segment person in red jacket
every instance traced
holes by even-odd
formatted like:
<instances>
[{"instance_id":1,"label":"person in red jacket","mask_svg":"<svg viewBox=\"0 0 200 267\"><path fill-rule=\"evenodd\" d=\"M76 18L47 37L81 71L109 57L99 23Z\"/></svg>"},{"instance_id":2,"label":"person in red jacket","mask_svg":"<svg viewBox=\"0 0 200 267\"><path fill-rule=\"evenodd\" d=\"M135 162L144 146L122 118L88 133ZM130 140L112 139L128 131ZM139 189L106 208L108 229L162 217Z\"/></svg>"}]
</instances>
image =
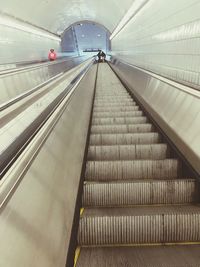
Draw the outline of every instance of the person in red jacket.
<instances>
[{"instance_id":1,"label":"person in red jacket","mask_svg":"<svg viewBox=\"0 0 200 267\"><path fill-rule=\"evenodd\" d=\"M50 51L48 55L48 57L50 61L54 61L57 57L56 52L55 53L54 49L50 49Z\"/></svg>"}]
</instances>

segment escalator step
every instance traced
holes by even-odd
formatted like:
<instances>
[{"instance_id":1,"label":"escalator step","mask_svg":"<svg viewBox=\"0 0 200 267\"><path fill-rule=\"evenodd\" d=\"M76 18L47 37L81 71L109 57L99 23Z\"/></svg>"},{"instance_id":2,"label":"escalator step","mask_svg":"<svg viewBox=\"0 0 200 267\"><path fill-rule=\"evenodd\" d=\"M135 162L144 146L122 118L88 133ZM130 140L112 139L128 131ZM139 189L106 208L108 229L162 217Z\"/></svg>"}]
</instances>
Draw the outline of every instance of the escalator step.
<instances>
[{"instance_id":1,"label":"escalator step","mask_svg":"<svg viewBox=\"0 0 200 267\"><path fill-rule=\"evenodd\" d=\"M167 204L179 204L194 203L199 200L199 190L196 189L200 187L194 179L180 179L176 180L149 180L131 182L99 183L90 183L86 182L84 185L83 202L83 207L106 207L138 205L144 205Z\"/></svg>"},{"instance_id":2,"label":"escalator step","mask_svg":"<svg viewBox=\"0 0 200 267\"><path fill-rule=\"evenodd\" d=\"M125 95L118 96L114 96L114 98L111 94L110 96L108 95L98 95L100 96L96 95L95 98L95 102L103 102L101 103L107 102L118 103L118 102L122 103L122 100L125 101L133 102L133 100L129 94L125 94Z\"/></svg>"},{"instance_id":3,"label":"escalator step","mask_svg":"<svg viewBox=\"0 0 200 267\"><path fill-rule=\"evenodd\" d=\"M117 125L93 126L91 128L91 134L102 134L127 133L139 133L152 132L156 129L155 128L152 124L147 123L145 124L124 125Z\"/></svg>"},{"instance_id":4,"label":"escalator step","mask_svg":"<svg viewBox=\"0 0 200 267\"><path fill-rule=\"evenodd\" d=\"M92 125L111 125L115 124L113 125L132 124L140 124L147 123L148 121L147 117L142 116L144 117L140 117L130 118L132 117L126 118L103 118L105 119L97 118L92 120Z\"/></svg>"},{"instance_id":5,"label":"escalator step","mask_svg":"<svg viewBox=\"0 0 200 267\"><path fill-rule=\"evenodd\" d=\"M113 98L99 98L95 99L94 103L94 107L98 105L101 106L109 106L107 105L111 104L111 106L124 106L126 103L130 105L133 104L133 106L137 105L136 102L134 102L132 98L128 96L124 97L119 97L116 100L116 97L113 97L114 100L111 99Z\"/></svg>"},{"instance_id":6,"label":"escalator step","mask_svg":"<svg viewBox=\"0 0 200 267\"><path fill-rule=\"evenodd\" d=\"M80 220L80 224L78 238L79 245L84 245L88 246L92 245L96 245L139 244L160 243L164 244L169 243L196 242L200 242L200 206L188 205L171 205L169 206L151 206L147 207L143 206L128 208L108 208L86 209Z\"/></svg>"},{"instance_id":7,"label":"escalator step","mask_svg":"<svg viewBox=\"0 0 200 267\"><path fill-rule=\"evenodd\" d=\"M94 107L94 110L92 111L97 112L113 112L117 111L115 112L126 111L137 111L139 110L139 106L126 106L126 105L119 107L121 106L117 107L112 107L108 105L107 107Z\"/></svg>"},{"instance_id":8,"label":"escalator step","mask_svg":"<svg viewBox=\"0 0 200 267\"><path fill-rule=\"evenodd\" d=\"M113 160L111 161L118 160L125 160L146 159L163 159L167 158L169 154L168 147L166 144L150 144L148 145L137 145L105 146L91 146L89 147L88 156L88 160L91 161L98 161Z\"/></svg>"},{"instance_id":9,"label":"escalator step","mask_svg":"<svg viewBox=\"0 0 200 267\"><path fill-rule=\"evenodd\" d=\"M102 134L90 135L90 145L94 145L98 146L103 145L122 145L141 144L148 144L159 143L162 141L162 137L157 133L139 133L135 134Z\"/></svg>"},{"instance_id":10,"label":"escalator step","mask_svg":"<svg viewBox=\"0 0 200 267\"><path fill-rule=\"evenodd\" d=\"M101 108L109 106L110 107L114 107L129 106L135 106L137 105L136 102L134 102L131 98L130 101L122 101L124 102L117 101L119 102L107 101L102 102L100 101L96 101L95 100L94 105L95 109L97 107L101 107Z\"/></svg>"},{"instance_id":11,"label":"escalator step","mask_svg":"<svg viewBox=\"0 0 200 267\"><path fill-rule=\"evenodd\" d=\"M80 256L77 263L77 267L199 267L200 259L200 245L196 245L162 246L155 246L129 247L122 247L90 248L82 248Z\"/></svg>"},{"instance_id":12,"label":"escalator step","mask_svg":"<svg viewBox=\"0 0 200 267\"><path fill-rule=\"evenodd\" d=\"M176 159L167 159L165 160L146 160L124 161L102 161L104 162L96 161L88 161L86 165L86 172L85 176L87 181L110 181L119 180L142 179L161 179L174 178L181 177L181 163Z\"/></svg>"},{"instance_id":13,"label":"escalator step","mask_svg":"<svg viewBox=\"0 0 200 267\"><path fill-rule=\"evenodd\" d=\"M128 96L130 95L125 92L119 92L115 91L117 92L109 92L105 93L101 92L97 92L96 95L97 99L99 97L104 97L102 98L107 97L130 97Z\"/></svg>"},{"instance_id":14,"label":"escalator step","mask_svg":"<svg viewBox=\"0 0 200 267\"><path fill-rule=\"evenodd\" d=\"M93 118L108 118L117 117L115 118L124 117L132 117L143 116L143 112L141 111L130 111L126 112L94 112L93 114Z\"/></svg>"}]
</instances>

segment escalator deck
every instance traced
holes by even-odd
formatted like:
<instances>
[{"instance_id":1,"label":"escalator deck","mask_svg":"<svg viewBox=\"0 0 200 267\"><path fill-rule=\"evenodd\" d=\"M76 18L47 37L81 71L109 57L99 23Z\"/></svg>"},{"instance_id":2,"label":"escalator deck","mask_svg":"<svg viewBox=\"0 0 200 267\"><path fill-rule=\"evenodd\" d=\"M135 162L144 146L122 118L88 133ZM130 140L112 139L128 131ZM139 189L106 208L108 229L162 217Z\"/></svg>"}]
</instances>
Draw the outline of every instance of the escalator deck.
<instances>
[{"instance_id":1,"label":"escalator deck","mask_svg":"<svg viewBox=\"0 0 200 267\"><path fill-rule=\"evenodd\" d=\"M78 241L80 254L75 264L78 267L108 267L112 266L119 267L157 267L200 266L200 222L199 183L192 177L185 177L181 160L172 156L171 149L131 96L126 90L108 64L99 64L89 147L88 152L82 201L83 208L79 224Z\"/></svg>"}]
</instances>

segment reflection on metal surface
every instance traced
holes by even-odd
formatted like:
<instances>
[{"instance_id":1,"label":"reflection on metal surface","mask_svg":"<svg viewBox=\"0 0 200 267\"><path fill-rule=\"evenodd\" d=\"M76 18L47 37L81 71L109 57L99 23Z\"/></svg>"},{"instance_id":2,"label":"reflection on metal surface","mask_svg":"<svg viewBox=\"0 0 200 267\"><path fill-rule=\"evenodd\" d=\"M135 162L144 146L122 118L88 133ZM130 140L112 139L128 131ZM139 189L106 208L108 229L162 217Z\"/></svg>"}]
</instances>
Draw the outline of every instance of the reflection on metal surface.
<instances>
[{"instance_id":1,"label":"reflection on metal surface","mask_svg":"<svg viewBox=\"0 0 200 267\"><path fill-rule=\"evenodd\" d=\"M42 145L34 157L31 155L26 159L27 154L16 162L14 167L5 180L1 180L0 193L8 193L3 197L8 197L1 209L0 230L0 235L4 242L0 244L1 256L0 261L0 265L7 267L16 265L33 267L38 266L46 267L65 266L67 253L70 240L77 195L79 186L84 155L93 96L95 80L96 66L94 65L74 91L67 106L63 107L63 111L62 115L48 134L48 138L42 141ZM10 184L16 181L21 174L22 176L18 183ZM26 172L22 171L27 167ZM38 147L38 143L34 144ZM7 196L10 192L11 196Z\"/></svg>"},{"instance_id":2,"label":"reflection on metal surface","mask_svg":"<svg viewBox=\"0 0 200 267\"><path fill-rule=\"evenodd\" d=\"M130 20L134 18L135 19L139 14L139 13L143 11L143 9L148 2L153 0L135 0L132 5L127 12L120 22L117 26L116 28L110 37L110 40L112 40L126 25Z\"/></svg>"},{"instance_id":3,"label":"reflection on metal surface","mask_svg":"<svg viewBox=\"0 0 200 267\"><path fill-rule=\"evenodd\" d=\"M180 85L180 88L175 84L162 78L160 79L156 76L124 63L116 59L113 65L113 67L120 77L133 92L140 102L144 105L146 109L166 134L173 142L182 154L187 156L187 159L196 172L200 173L200 167L199 163L200 153L199 134L200 130L200 126L199 122L200 118L200 93L189 88L186 91L186 87ZM190 92L194 91L194 93Z\"/></svg>"},{"instance_id":4,"label":"reflection on metal surface","mask_svg":"<svg viewBox=\"0 0 200 267\"><path fill-rule=\"evenodd\" d=\"M0 25L13 28L30 33L35 34L33 35L38 35L42 37L49 38L47 39L52 39L57 41L61 41L61 39L59 37L52 33L52 34L47 32L47 31L40 29L30 24L28 24L19 20L15 19L14 17L10 17L2 14L0 14Z\"/></svg>"},{"instance_id":5,"label":"reflection on metal surface","mask_svg":"<svg viewBox=\"0 0 200 267\"><path fill-rule=\"evenodd\" d=\"M33 94L33 101L30 100L28 106L24 108L24 103L21 104L21 111L19 106L19 110L14 117L7 114L7 122L3 124L0 130L0 137L1 141L0 148L0 178L1 178L13 162L23 150L31 140L36 133L43 125L49 118L62 101L63 101L72 89L74 85L78 82L85 73L92 62L92 60L88 60L68 73L48 90L46 87L42 92L38 93L39 96ZM14 111L15 107L10 110L11 115ZM2 121L6 120L2 115Z\"/></svg>"}]
</instances>

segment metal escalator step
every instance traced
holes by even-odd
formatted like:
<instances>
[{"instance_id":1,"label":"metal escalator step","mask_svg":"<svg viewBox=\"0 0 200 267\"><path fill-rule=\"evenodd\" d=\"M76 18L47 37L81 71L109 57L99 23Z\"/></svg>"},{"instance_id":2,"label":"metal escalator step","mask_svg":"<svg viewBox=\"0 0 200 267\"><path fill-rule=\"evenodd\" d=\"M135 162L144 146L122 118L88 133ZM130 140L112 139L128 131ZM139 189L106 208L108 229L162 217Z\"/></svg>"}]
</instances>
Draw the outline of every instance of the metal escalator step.
<instances>
[{"instance_id":1,"label":"metal escalator step","mask_svg":"<svg viewBox=\"0 0 200 267\"><path fill-rule=\"evenodd\" d=\"M97 118L92 120L92 125L111 125L134 124L143 124L148 122L148 121L147 117L143 116L142 117L138 117L132 118L131 117L125 118L103 118L105 119Z\"/></svg>"},{"instance_id":2,"label":"metal escalator step","mask_svg":"<svg viewBox=\"0 0 200 267\"><path fill-rule=\"evenodd\" d=\"M102 102L102 103L106 101L110 101L114 103L114 102L118 103L116 102L121 102L122 100L127 101L125 100L132 101L133 101L130 95L128 94L124 94L126 95L117 96L107 95L101 96L103 95L96 95L95 97L95 101Z\"/></svg>"},{"instance_id":3,"label":"metal escalator step","mask_svg":"<svg viewBox=\"0 0 200 267\"><path fill-rule=\"evenodd\" d=\"M128 103L133 103L133 99L129 96L118 97L114 96L116 97L96 97L94 103L94 104L98 104L105 105L103 104L113 103L111 104L116 105L122 103L123 103L123 104L127 102Z\"/></svg>"},{"instance_id":4,"label":"metal escalator step","mask_svg":"<svg viewBox=\"0 0 200 267\"><path fill-rule=\"evenodd\" d=\"M94 103L98 102L102 103L106 103L113 102L111 103L126 102L124 101L132 102L129 100L132 100L133 102L133 100L130 95L127 94L123 95L109 94L111 95L100 95L100 94L95 96L95 101Z\"/></svg>"},{"instance_id":5,"label":"metal escalator step","mask_svg":"<svg viewBox=\"0 0 200 267\"><path fill-rule=\"evenodd\" d=\"M115 118L124 117L132 117L143 116L143 112L141 111L130 111L126 112L94 112L93 114L93 118L108 118L117 117Z\"/></svg>"},{"instance_id":6,"label":"metal escalator step","mask_svg":"<svg viewBox=\"0 0 200 267\"><path fill-rule=\"evenodd\" d=\"M138 133L136 134L100 134L90 135L90 145L94 145L98 146L103 145L122 145L141 144L149 144L160 143L162 140L162 138L160 134L156 133Z\"/></svg>"},{"instance_id":7,"label":"metal escalator step","mask_svg":"<svg viewBox=\"0 0 200 267\"><path fill-rule=\"evenodd\" d=\"M164 243L162 244L170 243L193 242L200 242L200 206L190 205L165 206L152 206L146 207L144 206L128 208L108 208L86 209L80 220L79 228L78 241L79 245L88 246L93 245L97 246L100 245L135 244Z\"/></svg>"},{"instance_id":8,"label":"metal escalator step","mask_svg":"<svg viewBox=\"0 0 200 267\"><path fill-rule=\"evenodd\" d=\"M192 179L179 179L175 180L151 180L128 182L95 183L90 183L86 182L84 185L83 202L83 207L107 207L136 205L169 204L179 204L194 203L199 200L199 186L196 180Z\"/></svg>"},{"instance_id":9,"label":"metal escalator step","mask_svg":"<svg viewBox=\"0 0 200 267\"><path fill-rule=\"evenodd\" d=\"M92 111L97 112L113 112L118 111L116 112L125 111L137 111L139 110L139 106L129 106L123 105L125 106L117 107L113 107L109 106L105 107L94 107L94 110Z\"/></svg>"},{"instance_id":10,"label":"metal escalator step","mask_svg":"<svg viewBox=\"0 0 200 267\"><path fill-rule=\"evenodd\" d=\"M96 88L96 92L98 93L107 94L115 92L126 93L126 94L129 93L125 90L124 89L124 88L118 86L110 87L109 85L105 86L108 88Z\"/></svg>"},{"instance_id":11,"label":"metal escalator step","mask_svg":"<svg viewBox=\"0 0 200 267\"><path fill-rule=\"evenodd\" d=\"M139 133L152 132L156 129L155 128L152 124L146 123L145 124L123 125L110 125L92 126L91 129L91 134L105 134L122 133Z\"/></svg>"},{"instance_id":12,"label":"metal escalator step","mask_svg":"<svg viewBox=\"0 0 200 267\"><path fill-rule=\"evenodd\" d=\"M77 267L199 267L200 265L200 245L182 245L176 246L170 245L172 246L157 246L123 247L105 247L107 248L100 247L92 248L90 247L81 249L81 252L77 262Z\"/></svg>"},{"instance_id":13,"label":"metal escalator step","mask_svg":"<svg viewBox=\"0 0 200 267\"><path fill-rule=\"evenodd\" d=\"M125 94L118 93L102 94L96 93L95 96L95 100L112 100L110 99L115 100L129 99L131 98L129 94L125 93Z\"/></svg>"},{"instance_id":14,"label":"metal escalator step","mask_svg":"<svg viewBox=\"0 0 200 267\"><path fill-rule=\"evenodd\" d=\"M109 181L120 180L143 179L161 179L174 178L181 177L181 163L176 159L167 159L165 160L146 160L124 161L102 161L104 162L96 161L88 161L86 165L86 174L85 172L86 181Z\"/></svg>"},{"instance_id":15,"label":"metal escalator step","mask_svg":"<svg viewBox=\"0 0 200 267\"><path fill-rule=\"evenodd\" d=\"M137 105L135 101L134 103L133 100L131 101L115 102L111 101L113 102L109 101L101 102L95 101L94 104L95 109L97 107L101 107L101 108L109 106L110 107L114 107L129 106L135 106Z\"/></svg>"},{"instance_id":16,"label":"metal escalator step","mask_svg":"<svg viewBox=\"0 0 200 267\"><path fill-rule=\"evenodd\" d=\"M112 92L102 93L96 92L96 96L97 98L100 97L114 97L112 98L117 97L125 97L129 96L129 94L125 92L126 93L122 92Z\"/></svg>"},{"instance_id":17,"label":"metal escalator step","mask_svg":"<svg viewBox=\"0 0 200 267\"><path fill-rule=\"evenodd\" d=\"M166 144L151 144L147 145L126 145L104 146L90 146L88 152L88 160L91 161L104 161L113 160L111 161L118 160L125 160L146 159L150 159L159 160L167 158L169 156L169 152L168 147Z\"/></svg>"},{"instance_id":18,"label":"metal escalator step","mask_svg":"<svg viewBox=\"0 0 200 267\"><path fill-rule=\"evenodd\" d=\"M119 98L115 97L99 98L95 98L94 103L95 105L99 104L97 105L108 105L106 104L115 105L113 106L122 104L124 105L126 103L130 104L131 103L137 103L135 102L134 102L132 98L129 96L125 96L127 97L117 97Z\"/></svg>"}]
</instances>

